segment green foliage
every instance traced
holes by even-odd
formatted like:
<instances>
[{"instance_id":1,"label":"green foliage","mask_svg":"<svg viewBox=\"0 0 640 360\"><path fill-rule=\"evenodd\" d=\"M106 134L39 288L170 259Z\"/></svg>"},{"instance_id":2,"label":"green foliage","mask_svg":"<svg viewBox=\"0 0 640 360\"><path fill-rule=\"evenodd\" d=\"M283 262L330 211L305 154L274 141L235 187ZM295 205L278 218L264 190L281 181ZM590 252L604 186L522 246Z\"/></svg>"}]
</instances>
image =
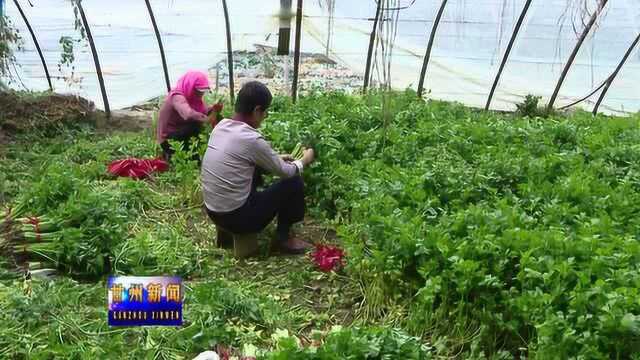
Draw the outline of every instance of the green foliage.
<instances>
[{"instance_id":1,"label":"green foliage","mask_svg":"<svg viewBox=\"0 0 640 360\"><path fill-rule=\"evenodd\" d=\"M112 183L92 183L84 179L81 173L86 174L87 170L79 166L69 166L58 163L49 167L45 176L37 182L24 194L20 203L25 204L28 215L39 216L46 216L61 224L63 228L59 238L52 244L53 248L48 249L46 259L52 259L62 269L72 274L83 276L98 276L110 271L108 264L114 248L126 238L130 221L136 212L148 207L152 198L145 187L131 180L125 180ZM105 171L101 166L100 171Z\"/></svg>"},{"instance_id":2,"label":"green foliage","mask_svg":"<svg viewBox=\"0 0 640 360\"><path fill-rule=\"evenodd\" d=\"M71 66L75 60L74 47L73 43L76 42L74 39L68 36L61 36L59 43L62 47L61 57L58 66L60 70L63 65L67 66Z\"/></svg>"},{"instance_id":3,"label":"green foliage","mask_svg":"<svg viewBox=\"0 0 640 360\"><path fill-rule=\"evenodd\" d=\"M165 200L159 198L146 183L129 179L112 180L106 173L106 164L125 153L129 155L143 154L149 150L136 149L136 142L116 136L100 144L83 139L58 151L52 146L43 146L42 159L37 154L26 168L40 169L40 173L36 172L29 177L16 177L15 180L22 189L14 204L21 204L28 216L43 216L53 220L60 225L61 229L52 243L42 244L34 244L32 256L41 257L45 260L51 261L60 269L67 273L81 277L94 277L103 275L110 271L115 252L128 237L130 227L138 216L148 209L161 206ZM135 262L128 266L134 266Z\"/></svg>"},{"instance_id":4,"label":"green foliage","mask_svg":"<svg viewBox=\"0 0 640 360\"><path fill-rule=\"evenodd\" d=\"M527 95L522 103L516 104L517 112L516 110L516 115L524 117L532 117L530 118L541 117L545 118L553 114L547 108L539 105L539 101L543 98L539 96Z\"/></svg>"},{"instance_id":5,"label":"green foliage","mask_svg":"<svg viewBox=\"0 0 640 360\"><path fill-rule=\"evenodd\" d=\"M171 159L171 163L173 171L171 177L180 190L180 197L183 205L188 206L197 206L203 204L201 185L199 176L200 164L198 160L203 158L207 142L205 136L207 133L203 132L200 138L193 140L187 149L180 141L169 140L170 145L175 151Z\"/></svg>"},{"instance_id":6,"label":"green foliage","mask_svg":"<svg viewBox=\"0 0 640 360\"><path fill-rule=\"evenodd\" d=\"M416 338L411 337L398 330L385 328L370 328L364 329L355 328L346 330L338 329L334 330L322 341L321 345L316 347L300 348L293 338L285 338L280 340L278 344L279 350L265 357L265 359L278 360L293 360L297 359L312 360L369 359L432 359L430 348L424 345Z\"/></svg>"},{"instance_id":7,"label":"green foliage","mask_svg":"<svg viewBox=\"0 0 640 360\"><path fill-rule=\"evenodd\" d=\"M361 96L319 92L300 98L296 106L278 97L262 131L278 150L290 149L297 143L314 146L319 157L304 173L309 208L313 215L334 221L348 254L346 274L363 287L360 298L352 300L354 313L363 326L334 332L318 338L314 346L300 347L293 337L279 336L286 328L292 335L315 321L295 319L270 297L257 292L264 280L246 274L259 263L247 262L238 266L238 283L220 279L230 273L212 272L218 280L193 283L186 309L189 322L184 329L128 329L104 335L104 288L61 283L46 287L36 286L33 301L7 291L18 287L13 283L0 288L0 318L8 327L0 336L0 355L12 358L23 358L42 350L49 357L81 357L81 350L97 359L108 354L139 354L131 344L144 344L139 353L179 357L210 349L217 344L274 346L274 354L262 353L265 358L428 358L432 354L476 359L627 358L640 351L639 259L640 139L638 115L627 119L596 117L581 112L566 118L555 115L545 119L474 111L457 104L418 100L412 93L388 94L383 108L381 94ZM31 212L70 219L62 241L67 266L82 272L98 272L102 264L92 261L108 251L118 273L175 273L190 276L199 274L212 259L195 239L207 240L193 229L207 227L192 218L201 202L194 196L199 170L191 155L203 154L208 133L191 149L178 151L172 170L147 182L113 180L103 176L106 162L126 155L152 156L156 146L147 138L115 136L98 141L74 139L72 135L8 154L11 164L0 164L7 172L29 173L23 178L8 173L3 179L10 187L5 196L24 200ZM88 299L56 300L61 289L76 289ZM84 314L53 317L50 309L77 309L78 301ZM290 277L303 285L311 277L296 270ZM367 327L373 323L402 328L407 332ZM84 249L87 239L107 243ZM35 315L18 313L32 305ZM430 339L428 349L417 339Z\"/></svg>"},{"instance_id":8,"label":"green foliage","mask_svg":"<svg viewBox=\"0 0 640 360\"><path fill-rule=\"evenodd\" d=\"M60 36L59 43L62 48L58 64L58 68L61 73L63 70L63 66L70 70L70 74L64 77L66 82L70 84L81 81L81 79L75 79L75 72L76 68L74 64L75 60L75 48L76 44L82 44L86 45L86 41L88 38L80 14L80 10L79 8L81 0L71 0L74 14L74 29L78 32L78 36Z\"/></svg>"},{"instance_id":9,"label":"green foliage","mask_svg":"<svg viewBox=\"0 0 640 360\"><path fill-rule=\"evenodd\" d=\"M54 281L31 281L29 294L22 291L23 285L21 281L6 282L0 283L0 320L3 324L0 334L0 357L14 359L43 358L61 358L84 359L123 357L158 358L163 359L192 358L199 352L211 349L218 344L241 345L256 340L260 332L288 326L288 318L283 308L266 297L249 290L245 284L218 280L187 284L184 308L184 326L179 328L109 328L105 326L107 315L105 283L84 284L65 279Z\"/></svg>"},{"instance_id":10,"label":"green foliage","mask_svg":"<svg viewBox=\"0 0 640 360\"><path fill-rule=\"evenodd\" d=\"M114 273L156 276L161 274L187 277L202 269L204 250L187 237L186 224L154 223L150 228L137 232L134 236L116 246L113 252L114 264Z\"/></svg>"},{"instance_id":11,"label":"green foliage","mask_svg":"<svg viewBox=\"0 0 640 360\"><path fill-rule=\"evenodd\" d=\"M450 343L450 351L501 356L513 357L526 347L531 357L604 357L608 354L628 354L638 352L636 321L640 308L635 300L640 279L636 263L640 255L637 232L640 189L636 183L637 173L638 118L626 119L593 118L588 114L579 113L570 118L535 119L536 99L530 98L522 109L529 117L515 118L473 111L461 106L432 101L423 106L407 94L398 94L388 104L392 119L385 125L379 94L358 98L336 93L314 94L302 99L296 107L286 107L270 116L265 130L276 145L283 147L301 140L305 133L314 135L320 158L306 174L307 191L317 210L341 222L340 233L348 246L350 273L365 284L363 296L367 299L362 316L378 320L400 306L411 311L402 323L414 333L436 337L463 338Z\"/></svg>"}]
</instances>

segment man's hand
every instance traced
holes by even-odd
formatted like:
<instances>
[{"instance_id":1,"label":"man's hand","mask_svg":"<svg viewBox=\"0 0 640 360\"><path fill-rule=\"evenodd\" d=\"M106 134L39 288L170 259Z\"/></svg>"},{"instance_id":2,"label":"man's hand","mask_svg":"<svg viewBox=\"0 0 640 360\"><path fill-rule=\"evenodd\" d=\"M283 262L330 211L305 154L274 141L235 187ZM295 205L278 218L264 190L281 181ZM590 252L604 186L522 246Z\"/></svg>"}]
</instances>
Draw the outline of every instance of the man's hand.
<instances>
[{"instance_id":1,"label":"man's hand","mask_svg":"<svg viewBox=\"0 0 640 360\"><path fill-rule=\"evenodd\" d=\"M281 157L283 161L287 162L291 162L295 161L295 157L294 159L293 156L289 154L281 154L280 157Z\"/></svg>"},{"instance_id":2,"label":"man's hand","mask_svg":"<svg viewBox=\"0 0 640 360\"><path fill-rule=\"evenodd\" d=\"M303 151L303 156L301 160L303 162L304 166L306 166L312 163L315 159L315 153L313 149L311 148L305 148Z\"/></svg>"}]
</instances>

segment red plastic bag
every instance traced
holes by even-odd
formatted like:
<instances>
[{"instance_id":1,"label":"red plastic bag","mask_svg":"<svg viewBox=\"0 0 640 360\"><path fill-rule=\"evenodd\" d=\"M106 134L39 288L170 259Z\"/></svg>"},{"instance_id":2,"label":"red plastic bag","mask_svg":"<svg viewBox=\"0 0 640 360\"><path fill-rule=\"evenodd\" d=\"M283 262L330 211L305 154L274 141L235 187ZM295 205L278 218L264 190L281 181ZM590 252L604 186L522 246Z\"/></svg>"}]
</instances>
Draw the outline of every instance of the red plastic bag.
<instances>
[{"instance_id":1,"label":"red plastic bag","mask_svg":"<svg viewBox=\"0 0 640 360\"><path fill-rule=\"evenodd\" d=\"M108 165L108 172L111 174L116 176L127 177L138 179L146 178L153 172L163 172L169 169L169 164L165 161L161 159L147 159L127 158L129 159L118 160L114 161Z\"/></svg>"},{"instance_id":2,"label":"red plastic bag","mask_svg":"<svg viewBox=\"0 0 640 360\"><path fill-rule=\"evenodd\" d=\"M344 251L336 246L329 245L317 244L315 250L311 253L311 257L314 262L319 269L324 272L329 272L333 270L337 267L340 267L344 265Z\"/></svg>"}]
</instances>

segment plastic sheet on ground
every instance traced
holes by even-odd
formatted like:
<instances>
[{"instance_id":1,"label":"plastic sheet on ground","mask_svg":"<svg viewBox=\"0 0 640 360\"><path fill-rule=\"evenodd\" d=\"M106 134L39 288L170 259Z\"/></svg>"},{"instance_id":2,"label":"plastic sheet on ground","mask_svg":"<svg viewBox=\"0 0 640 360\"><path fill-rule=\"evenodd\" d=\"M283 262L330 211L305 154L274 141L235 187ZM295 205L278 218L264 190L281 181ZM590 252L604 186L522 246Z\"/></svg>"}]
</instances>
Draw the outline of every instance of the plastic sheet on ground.
<instances>
[{"instance_id":1,"label":"plastic sheet on ground","mask_svg":"<svg viewBox=\"0 0 640 360\"><path fill-rule=\"evenodd\" d=\"M128 158L114 161L108 165L108 172L115 176L124 177L128 177L136 179L142 179L147 177L154 172L162 172L168 170L169 166L167 162L161 159L144 159Z\"/></svg>"}]
</instances>

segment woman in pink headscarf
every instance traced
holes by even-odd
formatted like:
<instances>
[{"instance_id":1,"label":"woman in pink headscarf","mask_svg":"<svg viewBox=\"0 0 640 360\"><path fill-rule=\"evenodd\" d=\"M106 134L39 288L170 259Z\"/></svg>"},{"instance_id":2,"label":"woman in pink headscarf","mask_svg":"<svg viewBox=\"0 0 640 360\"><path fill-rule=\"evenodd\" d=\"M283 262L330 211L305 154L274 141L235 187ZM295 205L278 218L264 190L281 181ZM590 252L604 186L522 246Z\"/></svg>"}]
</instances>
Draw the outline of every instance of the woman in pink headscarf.
<instances>
[{"instance_id":1,"label":"woman in pink headscarf","mask_svg":"<svg viewBox=\"0 0 640 360\"><path fill-rule=\"evenodd\" d=\"M204 123L209 121L208 115L213 111L219 112L221 109L220 103L208 108L203 100L204 93L210 89L208 77L205 73L198 71L189 71L178 80L175 87L167 96L163 105L160 110L157 128L157 141L161 145L163 152L163 158L168 161L176 149L172 149L167 140L173 140L182 141L184 149L188 148L193 138L198 136Z\"/></svg>"}]
</instances>

